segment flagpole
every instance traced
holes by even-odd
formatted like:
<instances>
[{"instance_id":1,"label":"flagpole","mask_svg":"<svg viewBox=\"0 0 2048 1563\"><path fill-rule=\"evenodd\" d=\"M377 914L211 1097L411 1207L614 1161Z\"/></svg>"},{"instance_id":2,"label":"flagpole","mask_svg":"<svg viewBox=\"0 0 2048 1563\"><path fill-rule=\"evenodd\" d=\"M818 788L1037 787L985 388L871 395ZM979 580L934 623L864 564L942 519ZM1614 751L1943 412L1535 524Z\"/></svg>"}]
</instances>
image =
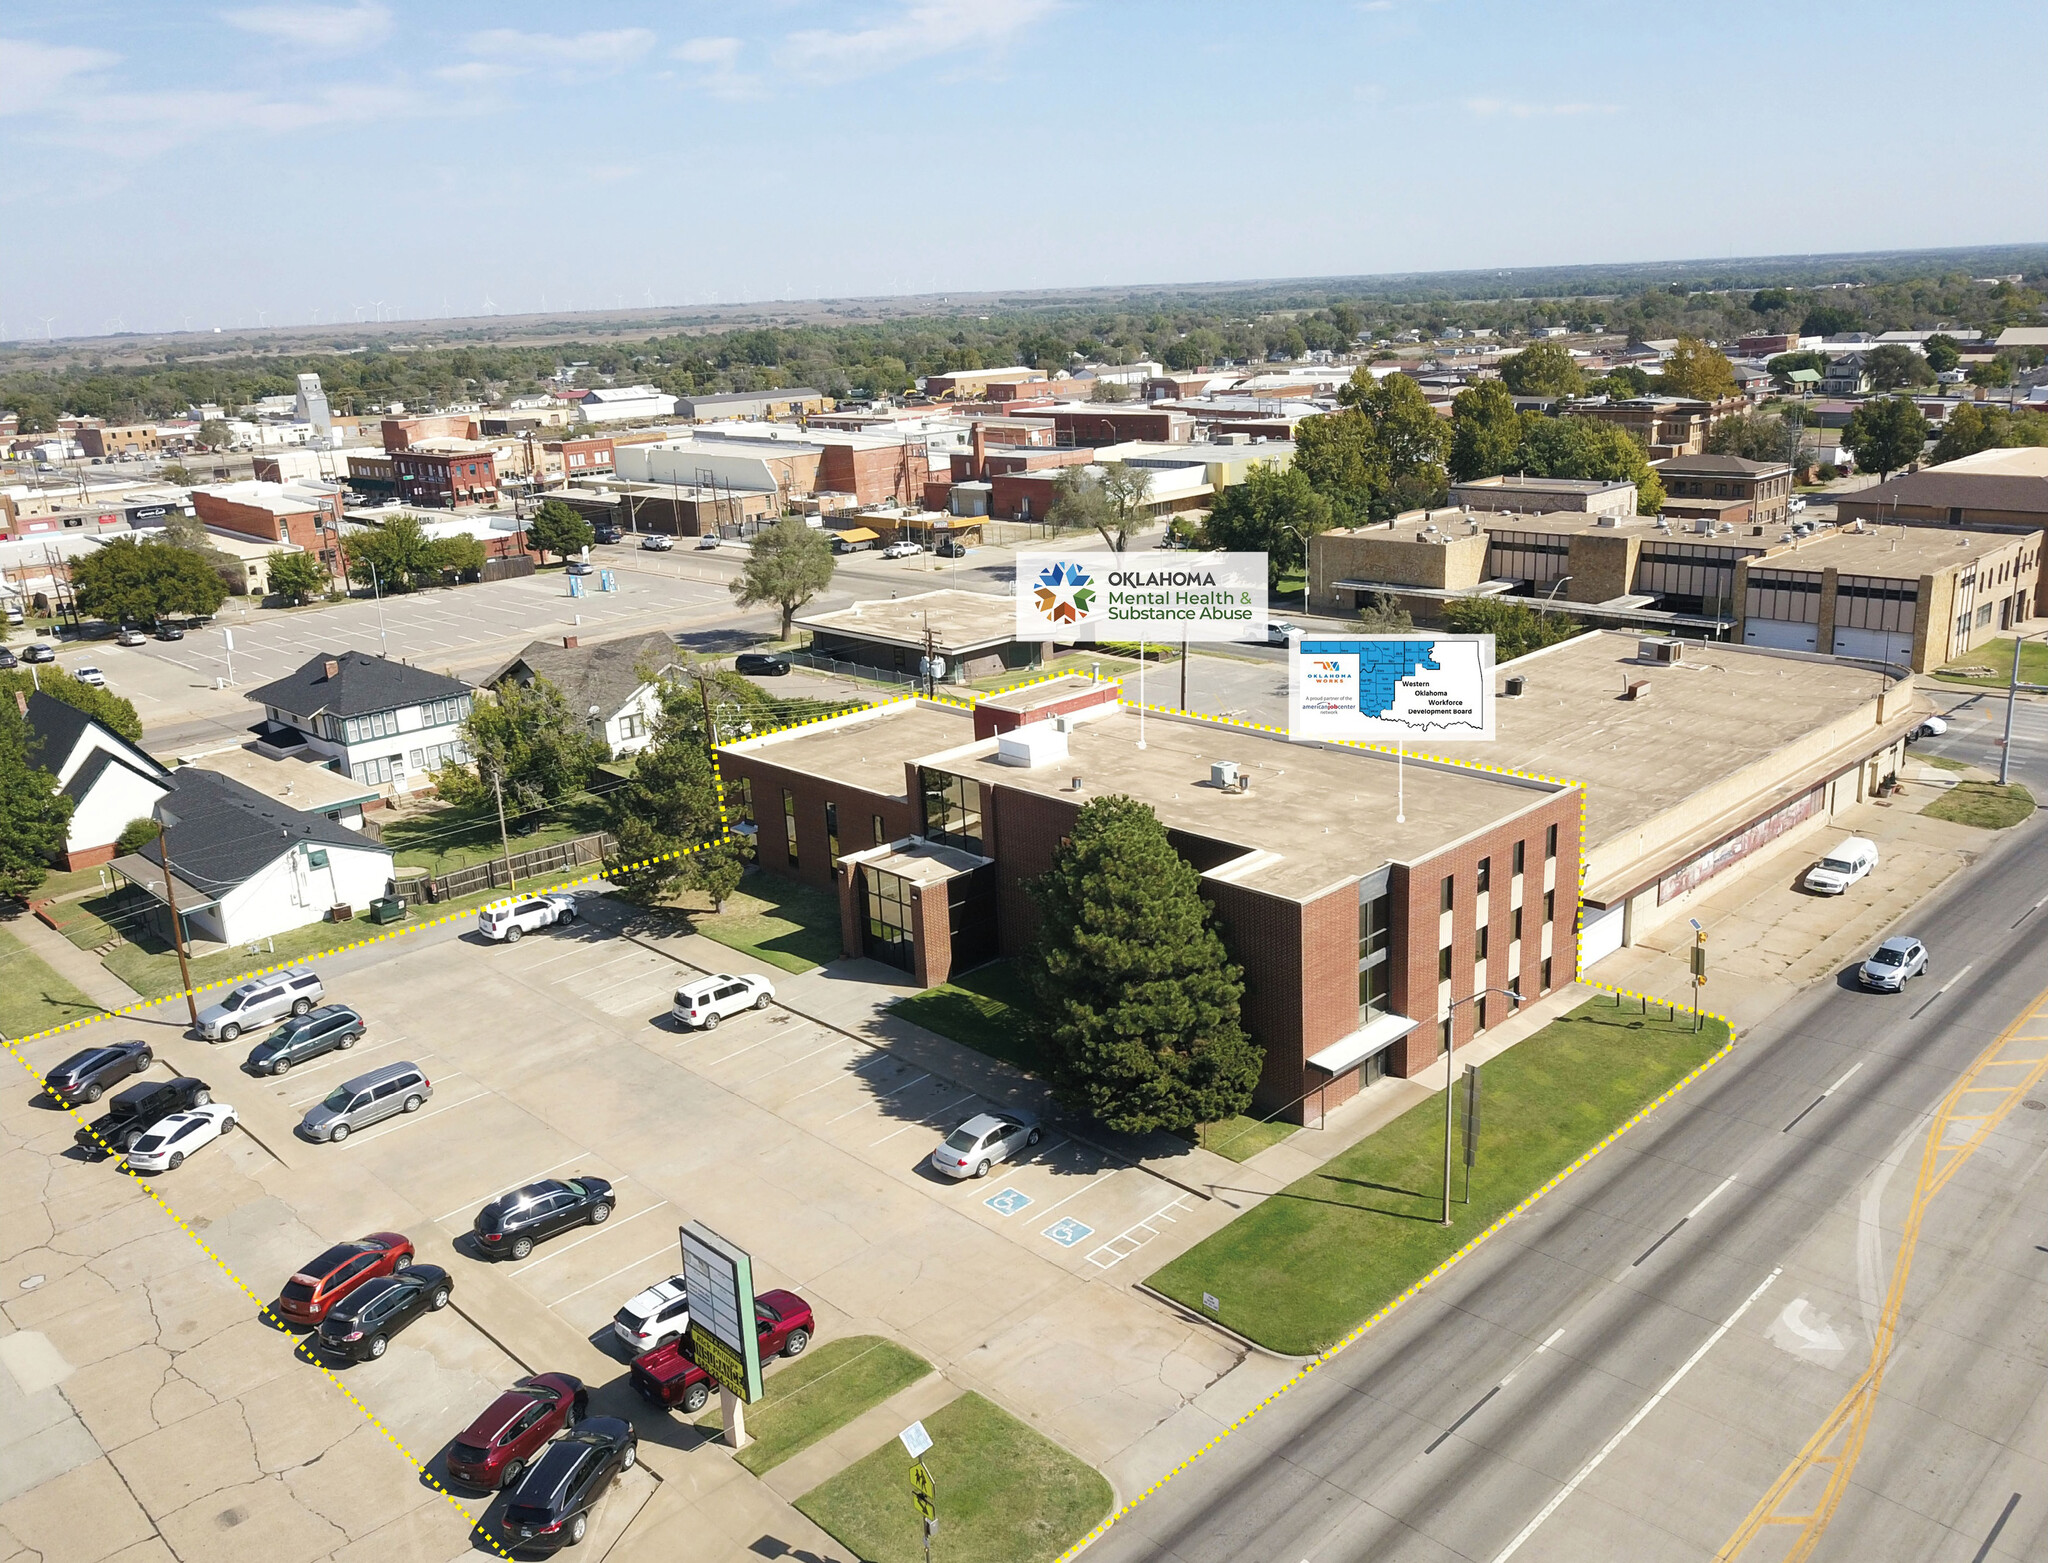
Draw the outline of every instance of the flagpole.
<instances>
[{"instance_id":1,"label":"flagpole","mask_svg":"<svg viewBox=\"0 0 2048 1563\"><path fill-rule=\"evenodd\" d=\"M1145 724L1146 681L1145 677L1146 665L1146 644L1141 637L1140 646L1140 694L1139 735L1137 746L1140 750L1146 749Z\"/></svg>"},{"instance_id":2,"label":"flagpole","mask_svg":"<svg viewBox=\"0 0 2048 1563\"><path fill-rule=\"evenodd\" d=\"M1405 823L1405 778L1404 745L1397 739L1397 823Z\"/></svg>"}]
</instances>

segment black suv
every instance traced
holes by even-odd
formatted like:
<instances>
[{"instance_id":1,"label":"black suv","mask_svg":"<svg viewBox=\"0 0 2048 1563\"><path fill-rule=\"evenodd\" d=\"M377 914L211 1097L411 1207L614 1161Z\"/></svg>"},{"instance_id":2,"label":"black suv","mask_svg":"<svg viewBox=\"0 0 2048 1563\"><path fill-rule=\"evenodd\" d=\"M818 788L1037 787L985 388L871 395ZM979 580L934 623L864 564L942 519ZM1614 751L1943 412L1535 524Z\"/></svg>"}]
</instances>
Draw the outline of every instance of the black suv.
<instances>
[{"instance_id":1,"label":"black suv","mask_svg":"<svg viewBox=\"0 0 2048 1563\"><path fill-rule=\"evenodd\" d=\"M75 1140L82 1149L95 1154L126 1154L149 1128L171 1114L207 1104L212 1100L208 1083L196 1078L182 1077L165 1081L146 1081L121 1091L109 1102L109 1110L89 1127L77 1130Z\"/></svg>"},{"instance_id":2,"label":"black suv","mask_svg":"<svg viewBox=\"0 0 2048 1563\"><path fill-rule=\"evenodd\" d=\"M616 1202L611 1183L595 1176L560 1180L548 1179L498 1197L480 1209L472 1226L481 1251L493 1259L505 1256L521 1261L530 1254L535 1242L577 1225L600 1225L610 1217Z\"/></svg>"},{"instance_id":3,"label":"black suv","mask_svg":"<svg viewBox=\"0 0 2048 1563\"><path fill-rule=\"evenodd\" d=\"M250 1051L243 1068L252 1073L281 1076L296 1064L334 1049L350 1049L366 1030L366 1022L351 1006L326 1005L284 1022Z\"/></svg>"},{"instance_id":4,"label":"black suv","mask_svg":"<svg viewBox=\"0 0 2048 1563\"><path fill-rule=\"evenodd\" d=\"M741 674L757 676L781 676L791 672L791 664L787 659L768 654L754 653L743 653L735 658L735 671Z\"/></svg>"},{"instance_id":5,"label":"black suv","mask_svg":"<svg viewBox=\"0 0 2048 1563\"><path fill-rule=\"evenodd\" d=\"M624 534L621 528L614 525L595 525L593 529L594 541L600 544L615 544L621 542Z\"/></svg>"},{"instance_id":6,"label":"black suv","mask_svg":"<svg viewBox=\"0 0 2048 1563\"><path fill-rule=\"evenodd\" d=\"M108 1087L132 1075L146 1071L153 1063L153 1053L148 1043L133 1041L86 1049L69 1057L50 1071L46 1079L47 1092L62 1105L69 1106L77 1102L95 1103Z\"/></svg>"},{"instance_id":7,"label":"black suv","mask_svg":"<svg viewBox=\"0 0 2048 1563\"><path fill-rule=\"evenodd\" d=\"M581 1543L587 1533L590 1513L615 1479L637 1463L637 1435L629 1421L602 1416L585 1419L551 1445L520 1481L504 1512L502 1524L517 1551L552 1551Z\"/></svg>"},{"instance_id":8,"label":"black suv","mask_svg":"<svg viewBox=\"0 0 2048 1563\"><path fill-rule=\"evenodd\" d=\"M446 1270L431 1264L415 1264L398 1274L365 1282L336 1303L319 1325L313 1339L318 1351L362 1362L383 1357L390 1337L424 1314L447 1307L454 1283Z\"/></svg>"}]
</instances>

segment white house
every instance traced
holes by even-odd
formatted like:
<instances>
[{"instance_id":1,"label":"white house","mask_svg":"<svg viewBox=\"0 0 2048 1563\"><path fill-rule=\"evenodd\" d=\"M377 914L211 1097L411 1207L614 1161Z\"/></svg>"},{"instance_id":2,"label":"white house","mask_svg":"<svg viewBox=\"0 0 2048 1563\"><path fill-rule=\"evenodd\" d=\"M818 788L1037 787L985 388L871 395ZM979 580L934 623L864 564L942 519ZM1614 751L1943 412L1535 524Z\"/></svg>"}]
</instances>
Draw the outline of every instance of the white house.
<instances>
[{"instance_id":1,"label":"white house","mask_svg":"<svg viewBox=\"0 0 2048 1563\"><path fill-rule=\"evenodd\" d=\"M646 385L591 390L578 404L579 419L586 423L619 422L674 416L677 399Z\"/></svg>"},{"instance_id":2,"label":"white house","mask_svg":"<svg viewBox=\"0 0 2048 1563\"><path fill-rule=\"evenodd\" d=\"M358 911L389 891L394 874L391 849L328 818L286 807L215 771L189 765L171 773L173 786L160 807L171 812L167 832L177 911L187 937L231 944L266 938L318 921L334 906L345 904ZM161 936L168 936L170 892L165 885L162 839L111 863L114 871L155 898L150 920Z\"/></svg>"},{"instance_id":3,"label":"white house","mask_svg":"<svg viewBox=\"0 0 2048 1563\"><path fill-rule=\"evenodd\" d=\"M58 790L74 800L61 866L71 871L113 860L119 835L130 822L150 816L157 802L171 790L170 772L141 749L84 712L40 691L18 698L27 729L29 763L53 775Z\"/></svg>"},{"instance_id":4,"label":"white house","mask_svg":"<svg viewBox=\"0 0 2048 1563\"><path fill-rule=\"evenodd\" d=\"M470 759L459 730L471 707L471 687L458 679L362 652L351 651L313 658L290 675L252 691L249 698L265 707L266 721L256 729L257 749L275 758L320 757L355 781L404 792L430 784L432 773L448 762Z\"/></svg>"},{"instance_id":5,"label":"white house","mask_svg":"<svg viewBox=\"0 0 2048 1563\"><path fill-rule=\"evenodd\" d=\"M495 689L512 682L529 688L538 677L560 690L572 715L586 722L590 731L603 736L614 759L639 752L648 745L660 707L658 680L662 673L682 661L670 636L654 633L585 647L572 635L559 642L536 641L485 679L486 686Z\"/></svg>"}]
</instances>

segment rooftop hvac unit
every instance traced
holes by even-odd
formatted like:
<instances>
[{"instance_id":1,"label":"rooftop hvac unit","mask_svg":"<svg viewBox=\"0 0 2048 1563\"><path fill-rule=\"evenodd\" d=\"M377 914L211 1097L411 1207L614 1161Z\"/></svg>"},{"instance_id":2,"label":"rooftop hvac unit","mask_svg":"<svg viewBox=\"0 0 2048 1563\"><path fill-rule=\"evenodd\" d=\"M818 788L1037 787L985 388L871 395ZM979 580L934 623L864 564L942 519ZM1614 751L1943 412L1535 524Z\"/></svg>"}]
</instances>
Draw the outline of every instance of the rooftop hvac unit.
<instances>
[{"instance_id":1,"label":"rooftop hvac unit","mask_svg":"<svg viewBox=\"0 0 2048 1563\"><path fill-rule=\"evenodd\" d=\"M1236 761L1218 761L1211 764L1211 785L1227 793L1242 794L1248 792L1251 786L1249 774L1243 771Z\"/></svg>"},{"instance_id":2,"label":"rooftop hvac unit","mask_svg":"<svg viewBox=\"0 0 2048 1563\"><path fill-rule=\"evenodd\" d=\"M1512 675L1505 680L1504 693L1505 697L1518 698L1523 695L1526 685L1525 675Z\"/></svg>"},{"instance_id":3,"label":"rooftop hvac unit","mask_svg":"<svg viewBox=\"0 0 2048 1563\"><path fill-rule=\"evenodd\" d=\"M1680 663L1683 656L1683 642L1673 638L1658 638L1639 640L1638 660L1667 665Z\"/></svg>"}]
</instances>

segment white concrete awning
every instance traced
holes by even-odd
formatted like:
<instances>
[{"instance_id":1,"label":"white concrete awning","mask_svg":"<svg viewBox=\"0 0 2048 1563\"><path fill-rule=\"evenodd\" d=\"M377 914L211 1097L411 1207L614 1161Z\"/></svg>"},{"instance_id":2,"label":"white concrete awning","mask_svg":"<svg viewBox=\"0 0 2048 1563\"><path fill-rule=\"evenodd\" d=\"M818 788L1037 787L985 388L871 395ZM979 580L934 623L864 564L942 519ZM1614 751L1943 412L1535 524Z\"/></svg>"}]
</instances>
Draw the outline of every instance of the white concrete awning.
<instances>
[{"instance_id":1,"label":"white concrete awning","mask_svg":"<svg viewBox=\"0 0 2048 1563\"><path fill-rule=\"evenodd\" d=\"M1362 1028L1308 1057L1306 1062L1333 1076L1346 1072L1405 1037L1417 1027L1418 1021L1397 1014L1386 1014L1375 1018Z\"/></svg>"}]
</instances>

